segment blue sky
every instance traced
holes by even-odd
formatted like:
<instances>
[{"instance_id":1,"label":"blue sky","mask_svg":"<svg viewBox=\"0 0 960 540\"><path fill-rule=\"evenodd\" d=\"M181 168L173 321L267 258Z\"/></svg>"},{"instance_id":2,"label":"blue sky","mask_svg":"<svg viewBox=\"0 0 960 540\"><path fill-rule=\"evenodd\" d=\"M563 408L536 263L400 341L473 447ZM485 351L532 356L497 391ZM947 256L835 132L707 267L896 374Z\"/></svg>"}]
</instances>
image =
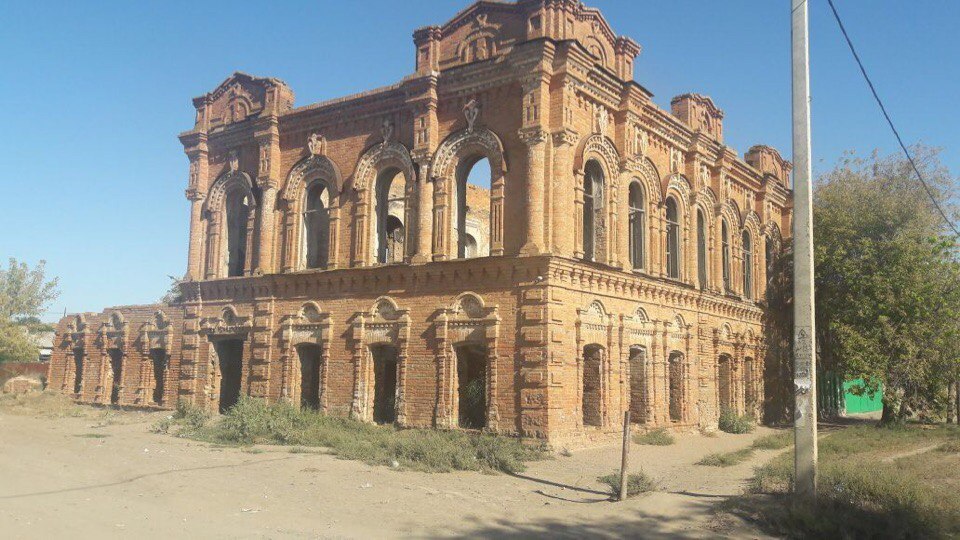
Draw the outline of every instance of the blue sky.
<instances>
[{"instance_id":1,"label":"blue sky","mask_svg":"<svg viewBox=\"0 0 960 540\"><path fill-rule=\"evenodd\" d=\"M62 294L44 318L53 320L64 311L99 310L108 305L154 302L168 288L168 275L182 275L185 270L189 207L184 195L188 164L175 135L193 125L191 98L209 91L235 70L284 79L295 90L298 106L395 82L413 70L412 30L419 26L442 23L466 5L467 1L388 0L283 2L117 1L68 2L9 0L0 3L0 102L3 106L0 153L3 204L0 214L0 255L33 263L46 258L50 274L60 277ZM655 102L668 109L671 96L692 91L710 95L725 112L725 141L741 154L757 142L775 146L790 160L789 0L719 1L591 0L586 4L600 8L617 33L631 36L644 47L636 65L636 79L655 94ZM958 174L960 59L960 3L952 0L835 0L847 27L905 140L944 147L943 161ZM811 48L815 171L828 169L845 150L892 152L896 145L858 72L824 0L811 0Z\"/></svg>"}]
</instances>

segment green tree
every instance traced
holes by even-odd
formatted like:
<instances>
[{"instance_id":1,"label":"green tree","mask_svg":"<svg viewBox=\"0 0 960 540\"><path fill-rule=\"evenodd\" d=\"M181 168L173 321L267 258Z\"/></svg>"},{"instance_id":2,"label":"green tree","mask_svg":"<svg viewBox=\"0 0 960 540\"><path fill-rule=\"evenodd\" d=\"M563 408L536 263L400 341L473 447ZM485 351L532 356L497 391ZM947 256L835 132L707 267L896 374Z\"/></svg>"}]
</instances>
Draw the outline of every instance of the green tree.
<instances>
[{"instance_id":1,"label":"green tree","mask_svg":"<svg viewBox=\"0 0 960 540\"><path fill-rule=\"evenodd\" d=\"M38 354L37 348L30 339L29 332L45 328L39 319L44 307L58 296L57 279L47 280L45 276L45 261L40 261L32 270L27 264L10 257L7 269L0 269L0 363L12 361L35 361Z\"/></svg>"},{"instance_id":2,"label":"green tree","mask_svg":"<svg viewBox=\"0 0 960 540\"><path fill-rule=\"evenodd\" d=\"M820 178L814 192L814 219L818 339L821 350L821 366L833 369L846 378L862 378L867 382L863 391L874 391L883 385L883 422L901 420L912 413L934 411L949 381L956 377L960 308L960 273L957 256L957 239L951 234L906 160L896 157L881 158L875 155L866 160L846 156L834 170ZM917 163L940 205L956 216L951 200L957 182L940 163L935 151L922 147L915 149Z\"/></svg>"}]
</instances>

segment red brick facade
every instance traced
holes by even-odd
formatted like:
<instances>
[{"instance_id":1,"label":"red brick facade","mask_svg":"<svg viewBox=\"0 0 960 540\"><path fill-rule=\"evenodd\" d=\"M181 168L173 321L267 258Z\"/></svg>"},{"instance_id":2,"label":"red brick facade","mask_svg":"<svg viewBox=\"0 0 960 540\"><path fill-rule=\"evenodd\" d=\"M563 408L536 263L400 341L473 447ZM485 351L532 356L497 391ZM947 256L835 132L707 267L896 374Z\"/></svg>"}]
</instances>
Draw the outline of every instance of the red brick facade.
<instances>
[{"instance_id":1,"label":"red brick facade","mask_svg":"<svg viewBox=\"0 0 960 540\"><path fill-rule=\"evenodd\" d=\"M516 3L478 1L444 25L415 30L416 71L393 86L295 109L292 91L282 81L236 73L213 91L196 99L196 126L179 136L189 158L187 198L192 203L188 266L182 305L119 307L62 319L49 372L50 385L83 401L169 407L184 399L215 410L244 394L314 406L334 414L427 427L476 427L554 441L583 439L614 430L627 408L644 426L716 427L720 406L757 412L761 403L764 348L761 307L768 259L790 227L789 164L772 148L757 145L742 159L722 143L722 113L708 97L692 94L675 97L669 112L654 105L649 92L633 80L633 63L641 48L629 38L615 35L598 11L571 0L522 0ZM490 163L489 198L463 188L469 167L481 157ZM476 247L464 247L478 226L487 227ZM480 213L475 200L490 201Z\"/></svg>"}]
</instances>

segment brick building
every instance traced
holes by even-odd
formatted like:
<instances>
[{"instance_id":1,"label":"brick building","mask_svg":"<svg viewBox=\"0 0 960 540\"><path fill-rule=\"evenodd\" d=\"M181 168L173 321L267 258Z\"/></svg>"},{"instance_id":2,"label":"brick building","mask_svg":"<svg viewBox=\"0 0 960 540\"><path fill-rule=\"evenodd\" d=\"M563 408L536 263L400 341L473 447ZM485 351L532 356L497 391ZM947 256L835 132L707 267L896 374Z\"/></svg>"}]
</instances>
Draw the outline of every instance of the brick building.
<instances>
[{"instance_id":1,"label":"brick building","mask_svg":"<svg viewBox=\"0 0 960 540\"><path fill-rule=\"evenodd\" d=\"M49 374L50 385L82 401L172 407L178 399L223 411L242 394L297 403L339 415L409 426L486 429L501 433L568 441L594 438L616 430L626 409L643 426L715 428L721 407L757 413L763 398L764 339L762 309L767 262L791 226L790 165L772 147L754 146L742 159L723 143L723 112L707 97L692 93L675 97L668 112L653 104L651 92L632 79L639 44L615 33L598 11L573 0L477 1L445 24L415 30L415 71L395 85L295 108L293 91L280 80L236 73L211 92L195 99L196 125L179 136L190 162L186 195L191 205L188 266L182 304L126 306L66 317L60 322ZM491 176L483 188L466 184L477 161L486 159Z\"/></svg>"}]
</instances>

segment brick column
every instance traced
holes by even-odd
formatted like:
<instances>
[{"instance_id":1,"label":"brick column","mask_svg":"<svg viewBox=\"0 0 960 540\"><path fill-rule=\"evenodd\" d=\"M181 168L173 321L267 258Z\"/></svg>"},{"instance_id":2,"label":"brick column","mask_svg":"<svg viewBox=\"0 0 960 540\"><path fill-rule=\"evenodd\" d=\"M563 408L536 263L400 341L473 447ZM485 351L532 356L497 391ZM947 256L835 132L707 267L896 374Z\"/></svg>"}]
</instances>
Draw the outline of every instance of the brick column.
<instances>
[{"instance_id":1,"label":"brick column","mask_svg":"<svg viewBox=\"0 0 960 540\"><path fill-rule=\"evenodd\" d=\"M280 152L278 124L275 117L269 117L266 126L255 135L259 146L259 157L257 183L261 190L262 196L258 206L259 218L258 253L255 269L258 273L267 274L276 272L274 252L276 236L275 231L275 219L274 212L280 178Z\"/></svg>"},{"instance_id":2,"label":"brick column","mask_svg":"<svg viewBox=\"0 0 960 540\"><path fill-rule=\"evenodd\" d=\"M416 215L417 221L416 226L415 243L413 253L413 262L420 263L430 262L432 253L433 219L433 197L430 176L430 156L428 151L415 151L413 156L418 166L418 174L416 180Z\"/></svg>"},{"instance_id":3,"label":"brick column","mask_svg":"<svg viewBox=\"0 0 960 540\"><path fill-rule=\"evenodd\" d=\"M553 173L550 180L550 189L552 193L551 205L552 237L546 243L553 254L570 257L574 255L574 228L570 222L570 217L575 215L575 201L576 197L574 193L576 182L574 176L572 156L573 146L577 142L578 134L569 128L553 133L554 150L553 155Z\"/></svg>"},{"instance_id":4,"label":"brick column","mask_svg":"<svg viewBox=\"0 0 960 540\"><path fill-rule=\"evenodd\" d=\"M526 240L520 250L521 255L536 255L545 251L544 236L544 197L545 171L546 133L538 127L522 128L518 133L521 140L527 147L526 172L525 176L526 198L525 216L526 228Z\"/></svg>"},{"instance_id":5,"label":"brick column","mask_svg":"<svg viewBox=\"0 0 960 540\"><path fill-rule=\"evenodd\" d=\"M191 212L189 236L188 261L186 276L188 280L199 280L204 278L203 255L205 232L202 212L208 184L208 151L205 134L198 134L195 139L185 140L185 144L189 144L185 150L190 161L188 187L185 193L187 199L191 201Z\"/></svg>"}]
</instances>

